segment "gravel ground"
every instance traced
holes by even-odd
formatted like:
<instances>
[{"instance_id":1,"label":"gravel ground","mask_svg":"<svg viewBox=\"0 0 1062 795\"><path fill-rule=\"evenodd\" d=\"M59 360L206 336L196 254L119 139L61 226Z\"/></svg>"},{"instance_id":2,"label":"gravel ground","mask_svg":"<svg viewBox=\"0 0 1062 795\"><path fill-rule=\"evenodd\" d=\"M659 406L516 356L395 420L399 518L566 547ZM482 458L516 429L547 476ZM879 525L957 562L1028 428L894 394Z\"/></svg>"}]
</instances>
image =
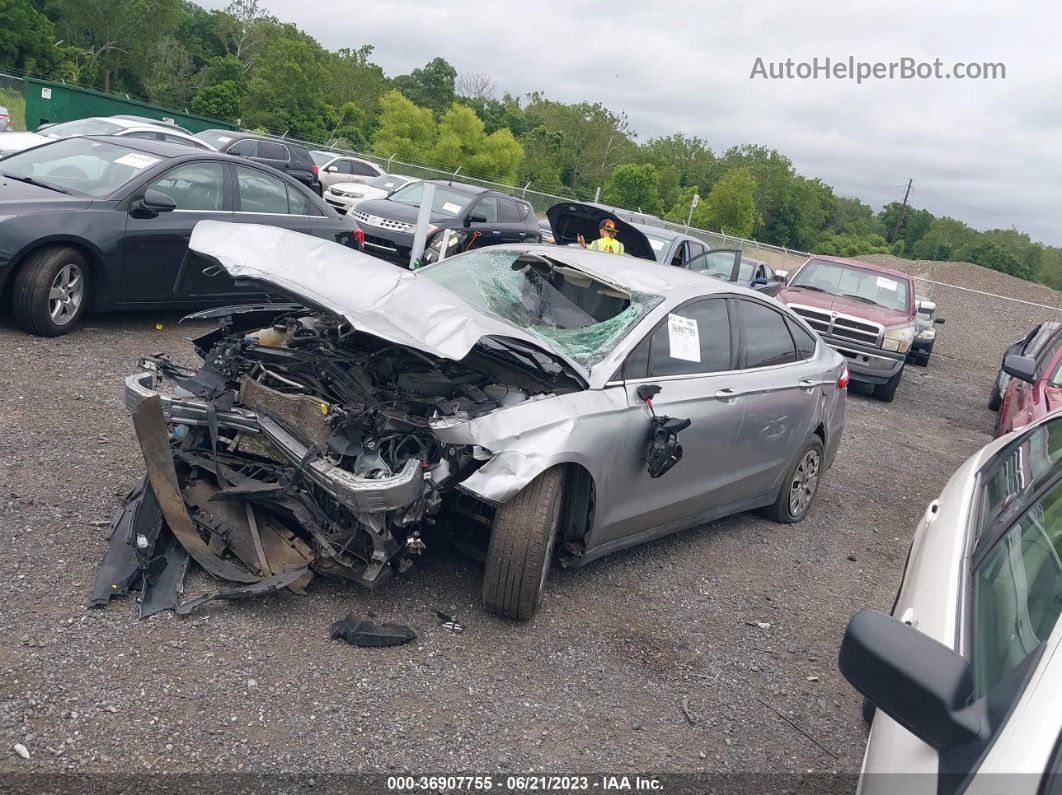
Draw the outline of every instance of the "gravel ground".
<instances>
[{"instance_id":1,"label":"gravel ground","mask_svg":"<svg viewBox=\"0 0 1062 795\"><path fill-rule=\"evenodd\" d=\"M912 532L924 508L959 463L987 441L992 416L984 406L993 373L937 355L927 369L908 367L896 401L886 405L854 390L849 399L846 438L807 521L795 526L777 526L753 515L740 515L598 561L582 570L553 572L542 612L532 624L517 625L485 615L479 604L481 566L452 551L437 550L405 576L373 593L317 578L305 597L285 593L246 603L212 603L183 620L167 612L140 623L131 597L90 613L83 606L106 542L92 522L106 519L143 469L122 400L122 380L142 353L168 351L190 358L191 348L172 314L92 317L87 327L62 339L38 339L0 325L0 602L0 772L276 771L312 774L339 771L489 772L540 769L557 773L616 771L857 771L865 744L858 699L836 670L837 646L849 615L865 606L890 607ZM329 639L329 625L350 610L415 627L420 639L402 648L363 650ZM468 627L463 635L449 635L433 617L436 607L452 612ZM211 587L202 575L188 578L187 594ZM29 748L29 761L15 754L16 742Z\"/></svg>"}]
</instances>

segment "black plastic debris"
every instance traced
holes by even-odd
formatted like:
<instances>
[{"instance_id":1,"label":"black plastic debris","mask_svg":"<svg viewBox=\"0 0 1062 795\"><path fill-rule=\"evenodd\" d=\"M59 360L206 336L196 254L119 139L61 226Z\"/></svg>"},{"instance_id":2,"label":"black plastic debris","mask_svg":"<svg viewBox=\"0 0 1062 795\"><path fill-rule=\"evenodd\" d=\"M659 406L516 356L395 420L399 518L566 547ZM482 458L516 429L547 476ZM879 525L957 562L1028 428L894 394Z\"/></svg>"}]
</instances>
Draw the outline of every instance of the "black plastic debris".
<instances>
[{"instance_id":1,"label":"black plastic debris","mask_svg":"<svg viewBox=\"0 0 1062 795\"><path fill-rule=\"evenodd\" d=\"M228 590L208 593L177 605L175 610L178 615L186 615L199 606L211 600L218 600L235 601L276 592L287 587L306 575L309 571L306 566L286 568L282 573L262 579L257 582L244 586Z\"/></svg>"},{"instance_id":2,"label":"black plastic debris","mask_svg":"<svg viewBox=\"0 0 1062 795\"><path fill-rule=\"evenodd\" d=\"M331 629L331 639L341 638L354 646L363 647L381 647L401 645L416 640L416 633L409 627L391 623L377 624L359 617L352 613L348 613L346 617L334 623Z\"/></svg>"},{"instance_id":3,"label":"black plastic debris","mask_svg":"<svg viewBox=\"0 0 1062 795\"><path fill-rule=\"evenodd\" d=\"M455 618L441 611L437 610L435 612L441 623L445 629L453 634L462 634L465 629L464 625L456 620Z\"/></svg>"}]
</instances>

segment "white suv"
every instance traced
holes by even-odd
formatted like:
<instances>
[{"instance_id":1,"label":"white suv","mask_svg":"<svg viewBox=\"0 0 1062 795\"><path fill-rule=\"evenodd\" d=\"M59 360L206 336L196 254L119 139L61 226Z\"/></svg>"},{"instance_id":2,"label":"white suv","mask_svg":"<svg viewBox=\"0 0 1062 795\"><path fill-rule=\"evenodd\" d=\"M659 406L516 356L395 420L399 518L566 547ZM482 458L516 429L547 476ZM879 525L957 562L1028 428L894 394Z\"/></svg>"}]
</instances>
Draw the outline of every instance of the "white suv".
<instances>
[{"instance_id":1,"label":"white suv","mask_svg":"<svg viewBox=\"0 0 1062 795\"><path fill-rule=\"evenodd\" d=\"M860 782L860 792L949 795L953 793L1056 793L1062 784L1062 611L1062 411L994 441L964 463L928 508L916 531L892 616L866 609L852 618L842 643L839 665L843 675L868 699L864 715L873 718Z\"/></svg>"}]
</instances>

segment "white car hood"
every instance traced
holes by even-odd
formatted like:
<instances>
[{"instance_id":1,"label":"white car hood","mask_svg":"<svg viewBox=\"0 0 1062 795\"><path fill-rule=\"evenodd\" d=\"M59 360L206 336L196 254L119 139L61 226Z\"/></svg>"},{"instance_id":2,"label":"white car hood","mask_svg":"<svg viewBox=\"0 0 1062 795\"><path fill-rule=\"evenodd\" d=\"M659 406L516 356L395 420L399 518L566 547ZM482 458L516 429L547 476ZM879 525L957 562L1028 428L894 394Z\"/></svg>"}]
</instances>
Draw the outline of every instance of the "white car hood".
<instances>
[{"instance_id":1,"label":"white car hood","mask_svg":"<svg viewBox=\"0 0 1062 795\"><path fill-rule=\"evenodd\" d=\"M356 329L445 359L462 360L485 335L519 340L560 359L585 380L589 378L588 369L516 325L480 312L444 287L401 268L339 244L316 237L271 226L202 221L195 225L189 244L190 250L218 262L232 278L262 281L344 317Z\"/></svg>"},{"instance_id":2,"label":"white car hood","mask_svg":"<svg viewBox=\"0 0 1062 795\"><path fill-rule=\"evenodd\" d=\"M0 134L0 152L11 153L21 151L42 144L47 143L55 139L34 133L30 132L6 132Z\"/></svg>"}]
</instances>

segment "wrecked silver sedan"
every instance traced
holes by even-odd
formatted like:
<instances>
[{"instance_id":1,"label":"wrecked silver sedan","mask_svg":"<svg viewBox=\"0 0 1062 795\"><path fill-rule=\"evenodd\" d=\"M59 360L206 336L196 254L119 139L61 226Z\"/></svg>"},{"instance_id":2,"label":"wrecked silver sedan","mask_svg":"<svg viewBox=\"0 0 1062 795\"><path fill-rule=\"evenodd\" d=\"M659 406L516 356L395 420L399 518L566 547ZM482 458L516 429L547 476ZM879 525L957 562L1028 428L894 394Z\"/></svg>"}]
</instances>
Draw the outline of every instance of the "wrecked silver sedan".
<instances>
[{"instance_id":1,"label":"wrecked silver sedan","mask_svg":"<svg viewBox=\"0 0 1062 795\"><path fill-rule=\"evenodd\" d=\"M803 520L842 439L847 372L843 359L820 341L801 319L770 298L693 273L578 249L534 245L500 246L464 253L413 273L328 242L276 228L202 221L189 248L240 284L263 289L287 302L199 312L220 321L218 329L194 341L203 362L198 370L184 369L162 354L143 359L145 370L126 379L126 397L148 471L111 523L111 540L90 605L140 586L142 616L165 608L185 613L209 598L241 598L282 588L301 591L314 575L336 575L372 588L408 568L443 526L486 545L483 603L503 616L527 620L538 608L552 561L576 567L615 550L744 510L761 509L778 522ZM189 558L235 587L181 602L181 585Z\"/></svg>"}]
</instances>

